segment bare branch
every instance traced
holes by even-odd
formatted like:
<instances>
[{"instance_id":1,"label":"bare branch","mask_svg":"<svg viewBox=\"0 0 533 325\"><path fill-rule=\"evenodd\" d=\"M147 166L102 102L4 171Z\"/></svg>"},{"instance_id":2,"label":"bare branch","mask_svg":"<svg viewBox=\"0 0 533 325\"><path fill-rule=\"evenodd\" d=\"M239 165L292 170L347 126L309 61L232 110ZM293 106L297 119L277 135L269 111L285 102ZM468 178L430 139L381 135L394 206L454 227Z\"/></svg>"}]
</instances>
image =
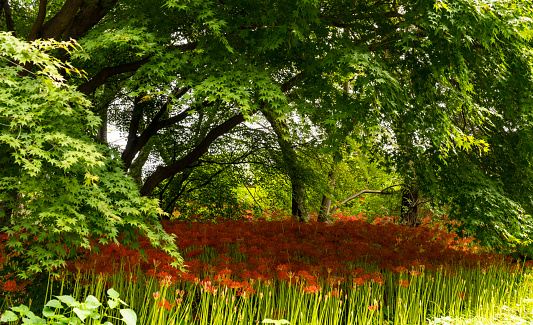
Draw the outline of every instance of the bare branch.
<instances>
[{"instance_id":1,"label":"bare branch","mask_svg":"<svg viewBox=\"0 0 533 325\"><path fill-rule=\"evenodd\" d=\"M362 190L351 196L345 199L338 204L334 206L331 210L329 215L333 215L336 210L341 205L345 204L350 201L362 195L363 194L370 193L375 194L390 195L395 193L393 192L388 192L387 190L394 187L398 186L402 186L404 184L395 184L397 185L392 185L381 190Z\"/></svg>"}]
</instances>

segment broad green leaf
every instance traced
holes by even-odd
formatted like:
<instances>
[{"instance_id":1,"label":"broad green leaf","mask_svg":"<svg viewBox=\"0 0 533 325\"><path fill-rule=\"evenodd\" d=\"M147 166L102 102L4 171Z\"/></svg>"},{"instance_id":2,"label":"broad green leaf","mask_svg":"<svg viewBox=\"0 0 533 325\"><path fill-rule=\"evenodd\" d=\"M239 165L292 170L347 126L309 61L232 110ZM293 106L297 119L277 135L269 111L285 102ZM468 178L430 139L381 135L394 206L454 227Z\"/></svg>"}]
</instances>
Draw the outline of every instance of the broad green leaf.
<instances>
[{"instance_id":1,"label":"broad green leaf","mask_svg":"<svg viewBox=\"0 0 533 325\"><path fill-rule=\"evenodd\" d=\"M136 325L137 320L137 316L135 312L131 309L121 309L120 312L123 318L121 319L128 325Z\"/></svg>"},{"instance_id":2,"label":"broad green leaf","mask_svg":"<svg viewBox=\"0 0 533 325\"><path fill-rule=\"evenodd\" d=\"M51 300L46 304L44 305L47 307L57 308L59 309L63 308L63 307L59 300L51 299L53 300Z\"/></svg>"},{"instance_id":3,"label":"broad green leaf","mask_svg":"<svg viewBox=\"0 0 533 325\"><path fill-rule=\"evenodd\" d=\"M16 314L11 311L8 310L3 313L1 319L0 317L0 322L14 322L18 320L18 318Z\"/></svg>"},{"instance_id":4,"label":"broad green leaf","mask_svg":"<svg viewBox=\"0 0 533 325\"><path fill-rule=\"evenodd\" d=\"M64 295L55 297L65 304L70 307L74 306L75 307L80 306L80 303L75 300L72 296L67 295Z\"/></svg>"},{"instance_id":5,"label":"broad green leaf","mask_svg":"<svg viewBox=\"0 0 533 325\"><path fill-rule=\"evenodd\" d=\"M73 311L82 322L84 322L84 320L92 314L92 311L90 310L81 309L76 307L72 309L74 310Z\"/></svg>"}]
</instances>

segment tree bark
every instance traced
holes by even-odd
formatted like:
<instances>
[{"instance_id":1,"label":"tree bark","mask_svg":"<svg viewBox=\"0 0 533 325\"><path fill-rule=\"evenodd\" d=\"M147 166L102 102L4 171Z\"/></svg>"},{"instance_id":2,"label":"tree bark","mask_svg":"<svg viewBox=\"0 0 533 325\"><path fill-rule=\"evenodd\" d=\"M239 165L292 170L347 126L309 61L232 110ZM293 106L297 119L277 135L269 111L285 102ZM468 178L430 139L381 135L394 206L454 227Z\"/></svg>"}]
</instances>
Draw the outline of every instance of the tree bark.
<instances>
[{"instance_id":1,"label":"tree bark","mask_svg":"<svg viewBox=\"0 0 533 325\"><path fill-rule=\"evenodd\" d=\"M99 0L97 1L85 1L80 7L72 22L65 31L62 38L65 42L71 39L79 39L87 33L92 28L114 7L118 0Z\"/></svg>"},{"instance_id":2,"label":"tree bark","mask_svg":"<svg viewBox=\"0 0 533 325\"><path fill-rule=\"evenodd\" d=\"M261 111L272 127L277 138L279 146L282 154L284 167L291 182L291 212L300 222L306 222L310 220L310 216L307 208L306 199L306 194L304 186L304 182L301 176L301 167L298 162L298 158L296 153L290 142L286 138L286 125L275 118L273 114L265 110Z\"/></svg>"},{"instance_id":3,"label":"tree bark","mask_svg":"<svg viewBox=\"0 0 533 325\"><path fill-rule=\"evenodd\" d=\"M45 23L40 30L36 38L48 39L52 38L58 41L62 39L62 36L65 31L72 23L80 7L84 4L84 0L67 0L57 14Z\"/></svg>"},{"instance_id":4,"label":"tree bark","mask_svg":"<svg viewBox=\"0 0 533 325\"><path fill-rule=\"evenodd\" d=\"M421 222L418 216L418 210L419 192L415 185L411 184L406 188L402 191L401 206L401 223L408 225L412 227L415 227L421 224Z\"/></svg>"},{"instance_id":5,"label":"tree bark","mask_svg":"<svg viewBox=\"0 0 533 325\"><path fill-rule=\"evenodd\" d=\"M129 170L130 175L137 184L138 184L139 188L142 186L142 169L146 163L150 154L152 150L152 146L151 142L142 147L142 149L133 162Z\"/></svg>"},{"instance_id":6,"label":"tree bark","mask_svg":"<svg viewBox=\"0 0 533 325\"><path fill-rule=\"evenodd\" d=\"M14 27L14 23L12 17L10 5L8 0L3 0L5 1L0 2L2 5L0 8L0 12L3 10L6 16L5 18L6 26L7 30L13 33L14 37L16 34Z\"/></svg>"},{"instance_id":7,"label":"tree bark","mask_svg":"<svg viewBox=\"0 0 533 325\"><path fill-rule=\"evenodd\" d=\"M329 189L328 193L324 194L322 200L320 210L317 221L322 222L323 222L327 221L329 216L330 216L331 204L331 196L334 190L335 186L336 177L335 168L335 161L332 165L332 169L331 170L328 174L329 184Z\"/></svg>"},{"instance_id":8,"label":"tree bark","mask_svg":"<svg viewBox=\"0 0 533 325\"><path fill-rule=\"evenodd\" d=\"M37 37L46 17L47 1L48 0L40 0L39 5L38 15L29 33L28 40L30 42L34 41Z\"/></svg>"}]
</instances>

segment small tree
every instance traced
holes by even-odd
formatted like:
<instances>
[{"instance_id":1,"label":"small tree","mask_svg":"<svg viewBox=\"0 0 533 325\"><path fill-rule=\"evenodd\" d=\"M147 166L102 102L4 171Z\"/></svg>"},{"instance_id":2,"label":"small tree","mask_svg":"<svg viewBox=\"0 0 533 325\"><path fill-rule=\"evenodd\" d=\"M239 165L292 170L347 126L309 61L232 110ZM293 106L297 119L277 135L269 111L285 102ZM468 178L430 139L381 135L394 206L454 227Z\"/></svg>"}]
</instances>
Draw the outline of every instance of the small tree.
<instances>
[{"instance_id":1,"label":"small tree","mask_svg":"<svg viewBox=\"0 0 533 325\"><path fill-rule=\"evenodd\" d=\"M88 110L90 103L82 94L65 84L63 74L82 74L70 65L52 57L49 52L65 51L69 52L77 49L76 42L59 42L38 40L28 44L3 31L0 35L0 149L4 154L0 159L0 221L3 226L2 231L8 234L7 246L27 260L27 266L22 275L27 276L32 272L49 271L64 264L71 248L80 247L91 249L90 238L103 243L109 242L135 244L138 234L147 236L155 246L159 246L176 259L174 264L179 265L182 261L173 242L173 238L164 231L158 221L158 214L162 213L155 200L140 197L133 181L125 175L121 165L107 148L95 141L96 129L101 120ZM31 64L31 71L25 69L24 64Z\"/></svg>"}]
</instances>

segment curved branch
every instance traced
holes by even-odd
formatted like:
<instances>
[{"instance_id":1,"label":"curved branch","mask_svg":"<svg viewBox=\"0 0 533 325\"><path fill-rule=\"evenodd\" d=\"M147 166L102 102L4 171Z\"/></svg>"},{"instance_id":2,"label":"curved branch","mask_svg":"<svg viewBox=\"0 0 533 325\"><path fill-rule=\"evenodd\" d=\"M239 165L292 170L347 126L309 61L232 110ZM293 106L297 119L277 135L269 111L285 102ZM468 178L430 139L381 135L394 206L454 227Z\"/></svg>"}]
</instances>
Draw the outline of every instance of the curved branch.
<instances>
[{"instance_id":1,"label":"curved branch","mask_svg":"<svg viewBox=\"0 0 533 325\"><path fill-rule=\"evenodd\" d=\"M111 77L119 74L136 71L143 65L148 62L151 58L144 58L144 59L124 64L118 66L102 68L99 72L88 81L80 85L77 90L81 92L86 95L93 93L99 86L103 84Z\"/></svg>"},{"instance_id":2,"label":"curved branch","mask_svg":"<svg viewBox=\"0 0 533 325\"><path fill-rule=\"evenodd\" d=\"M397 185L392 185L385 188L381 190L362 190L351 196L345 199L338 204L334 206L331 210L329 214L330 216L333 215L336 210L339 206L344 204L362 195L363 194L370 193L375 194L390 195L395 193L393 192L389 192L385 190L398 186L402 186L404 184L395 184Z\"/></svg>"},{"instance_id":3,"label":"curved branch","mask_svg":"<svg viewBox=\"0 0 533 325\"><path fill-rule=\"evenodd\" d=\"M126 147L121 156L121 158L124 162L125 170L129 169L132 162L137 153L143 148L153 135L154 135L160 130L173 124L177 124L189 116L189 112L193 110L195 107L191 105L181 113L167 119L160 121L161 118L168 109L168 105L172 103L170 97L165 104L160 109L156 115L140 136L137 136L138 127L141 115L134 115L130 124L130 128L128 132L128 140ZM173 93L175 99L182 97L190 88L186 87L184 88L177 88ZM137 114L141 114L140 110Z\"/></svg>"},{"instance_id":4,"label":"curved branch","mask_svg":"<svg viewBox=\"0 0 533 325\"><path fill-rule=\"evenodd\" d=\"M123 64L116 66L102 68L101 70L88 81L78 86L78 90L86 95L93 93L97 88L103 84L110 78L116 75L124 73L133 72L137 71L140 67L149 62L152 56L150 56L143 59L136 61ZM171 47L182 51L187 51L195 49L199 44L196 42L193 42Z\"/></svg>"},{"instance_id":5,"label":"curved branch","mask_svg":"<svg viewBox=\"0 0 533 325\"><path fill-rule=\"evenodd\" d=\"M156 170L146 181L140 192L144 196L150 196L157 185L165 179L182 171L195 162L204 154L206 153L213 142L221 136L231 131L237 125L245 121L243 113L236 115L211 130L200 143L199 145L195 147L192 151L174 163L167 166L158 166Z\"/></svg>"}]
</instances>

